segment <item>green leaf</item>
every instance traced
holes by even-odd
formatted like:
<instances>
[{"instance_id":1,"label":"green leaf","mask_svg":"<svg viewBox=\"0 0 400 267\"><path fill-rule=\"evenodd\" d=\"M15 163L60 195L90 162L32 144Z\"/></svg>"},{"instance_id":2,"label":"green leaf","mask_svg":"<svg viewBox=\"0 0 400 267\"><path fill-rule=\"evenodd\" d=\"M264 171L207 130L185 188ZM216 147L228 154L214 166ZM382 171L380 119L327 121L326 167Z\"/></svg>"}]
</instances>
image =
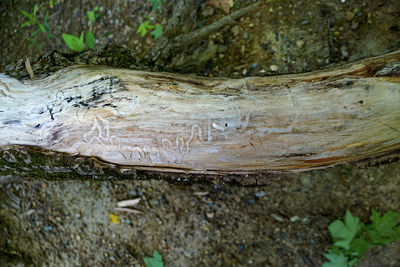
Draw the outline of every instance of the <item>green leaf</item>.
<instances>
[{"instance_id":1,"label":"green leaf","mask_svg":"<svg viewBox=\"0 0 400 267\"><path fill-rule=\"evenodd\" d=\"M65 42L70 49L78 52L83 50L84 48L84 44L82 40L77 37L72 35L66 34L62 34L62 37ZM83 38L82 39L83 41Z\"/></svg>"},{"instance_id":2,"label":"green leaf","mask_svg":"<svg viewBox=\"0 0 400 267\"><path fill-rule=\"evenodd\" d=\"M91 49L93 49L95 45L95 38L92 32L90 31L89 30L85 37L86 45Z\"/></svg>"},{"instance_id":3,"label":"green leaf","mask_svg":"<svg viewBox=\"0 0 400 267\"><path fill-rule=\"evenodd\" d=\"M141 34L142 37L146 35L148 29L152 29L155 27L152 25L150 25L150 21L148 20L144 22L143 22L139 27L137 32Z\"/></svg>"},{"instance_id":4,"label":"green leaf","mask_svg":"<svg viewBox=\"0 0 400 267\"><path fill-rule=\"evenodd\" d=\"M156 23L154 30L150 33L155 37L153 38L157 39L162 35L163 31L163 27L161 25L157 24Z\"/></svg>"},{"instance_id":5,"label":"green leaf","mask_svg":"<svg viewBox=\"0 0 400 267\"><path fill-rule=\"evenodd\" d=\"M392 211L387 212L382 216L374 209L372 209L372 214L370 218L371 224L367 228L367 235L375 245L384 245L390 242L400 240L400 225L399 227L400 214Z\"/></svg>"},{"instance_id":6,"label":"green leaf","mask_svg":"<svg viewBox=\"0 0 400 267\"><path fill-rule=\"evenodd\" d=\"M153 257L145 257L144 259L146 266L147 267L163 267L164 265L161 254L156 250L155 250L153 254Z\"/></svg>"},{"instance_id":7,"label":"green leaf","mask_svg":"<svg viewBox=\"0 0 400 267\"><path fill-rule=\"evenodd\" d=\"M38 29L37 29L30 35L33 37L35 37L40 30Z\"/></svg>"},{"instance_id":8,"label":"green leaf","mask_svg":"<svg viewBox=\"0 0 400 267\"><path fill-rule=\"evenodd\" d=\"M23 27L22 28L27 26L31 24L32 22L33 21L28 21L24 23L19 27Z\"/></svg>"},{"instance_id":9,"label":"green leaf","mask_svg":"<svg viewBox=\"0 0 400 267\"><path fill-rule=\"evenodd\" d=\"M36 21L37 9L38 11L38 6L39 5L35 4L33 12L33 16Z\"/></svg>"},{"instance_id":10,"label":"green leaf","mask_svg":"<svg viewBox=\"0 0 400 267\"><path fill-rule=\"evenodd\" d=\"M330 261L323 264L322 267L347 267L351 266L348 264L348 257L346 257L342 254L336 254L331 252L329 253L325 253L324 256Z\"/></svg>"},{"instance_id":11,"label":"green leaf","mask_svg":"<svg viewBox=\"0 0 400 267\"><path fill-rule=\"evenodd\" d=\"M149 3L150 1L153 5L153 6L152 10L155 11L156 11L160 3L161 4L162 4L166 1L162 0L148 0Z\"/></svg>"},{"instance_id":12,"label":"green leaf","mask_svg":"<svg viewBox=\"0 0 400 267\"><path fill-rule=\"evenodd\" d=\"M43 24L42 24L38 22L38 25L40 29L42 32L46 32L46 30Z\"/></svg>"},{"instance_id":13,"label":"green leaf","mask_svg":"<svg viewBox=\"0 0 400 267\"><path fill-rule=\"evenodd\" d=\"M350 248L350 244L358 232L360 228L359 222L359 218L354 216L348 211L346 211L345 220L344 218L344 223L340 220L335 221L329 225L328 229L334 241L334 245L343 248L347 250Z\"/></svg>"},{"instance_id":14,"label":"green leaf","mask_svg":"<svg viewBox=\"0 0 400 267\"><path fill-rule=\"evenodd\" d=\"M33 20L35 19L31 16L33 15L31 15L25 11L24 10L20 10L21 13L25 16L32 20Z\"/></svg>"},{"instance_id":15,"label":"green leaf","mask_svg":"<svg viewBox=\"0 0 400 267\"><path fill-rule=\"evenodd\" d=\"M48 20L48 16L49 14L47 10L45 16L44 20L44 24L48 31L50 31L50 27L47 21Z\"/></svg>"},{"instance_id":16,"label":"green leaf","mask_svg":"<svg viewBox=\"0 0 400 267\"><path fill-rule=\"evenodd\" d=\"M84 43L84 31L82 31L80 37L80 39L79 39L82 44Z\"/></svg>"},{"instance_id":17,"label":"green leaf","mask_svg":"<svg viewBox=\"0 0 400 267\"><path fill-rule=\"evenodd\" d=\"M96 11L91 10L93 11L89 11L88 13L88 17L90 22L94 23L96 19L95 12Z\"/></svg>"},{"instance_id":18,"label":"green leaf","mask_svg":"<svg viewBox=\"0 0 400 267\"><path fill-rule=\"evenodd\" d=\"M364 257L366 252L372 245L371 243L366 240L363 236L362 236L354 239L351 243L350 247L351 247L349 252L350 252L351 255L356 256L359 258L363 258Z\"/></svg>"}]
</instances>

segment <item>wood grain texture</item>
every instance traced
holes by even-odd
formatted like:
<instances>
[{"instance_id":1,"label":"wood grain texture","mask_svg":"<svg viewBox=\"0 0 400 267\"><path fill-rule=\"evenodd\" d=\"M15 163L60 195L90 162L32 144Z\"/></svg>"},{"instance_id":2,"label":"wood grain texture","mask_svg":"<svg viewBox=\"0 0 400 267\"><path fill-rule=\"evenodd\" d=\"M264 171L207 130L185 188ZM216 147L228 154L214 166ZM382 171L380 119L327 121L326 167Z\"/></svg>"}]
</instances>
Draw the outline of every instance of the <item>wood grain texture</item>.
<instances>
[{"instance_id":1,"label":"wood grain texture","mask_svg":"<svg viewBox=\"0 0 400 267\"><path fill-rule=\"evenodd\" d=\"M34 146L51 151L64 152L74 155L93 156L110 163L141 169L197 173L243 173L257 171L302 171L354 161L389 153L400 148L400 51L333 69L302 74L238 79L213 79L165 73L154 73L94 66L80 66L64 69L42 79L20 81L0 73L0 148L4 149L10 146Z\"/></svg>"}]
</instances>

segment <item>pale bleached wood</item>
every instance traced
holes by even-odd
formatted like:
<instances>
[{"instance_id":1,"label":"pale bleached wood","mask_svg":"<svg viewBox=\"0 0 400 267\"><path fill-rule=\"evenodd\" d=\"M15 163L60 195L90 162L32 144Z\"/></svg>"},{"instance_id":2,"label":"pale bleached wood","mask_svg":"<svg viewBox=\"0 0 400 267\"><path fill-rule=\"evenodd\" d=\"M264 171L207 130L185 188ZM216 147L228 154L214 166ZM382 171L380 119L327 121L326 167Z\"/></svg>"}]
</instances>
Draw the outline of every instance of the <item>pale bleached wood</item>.
<instances>
[{"instance_id":1,"label":"pale bleached wood","mask_svg":"<svg viewBox=\"0 0 400 267\"><path fill-rule=\"evenodd\" d=\"M95 157L107 162L134 168L200 173L237 173L257 171L301 171L354 161L389 153L400 148L400 51L361 61L334 69L303 74L239 79L213 79L165 73L153 73L96 66L78 66L65 69L43 79L20 81L0 73L0 149L13 145L37 146L48 150Z\"/></svg>"}]
</instances>

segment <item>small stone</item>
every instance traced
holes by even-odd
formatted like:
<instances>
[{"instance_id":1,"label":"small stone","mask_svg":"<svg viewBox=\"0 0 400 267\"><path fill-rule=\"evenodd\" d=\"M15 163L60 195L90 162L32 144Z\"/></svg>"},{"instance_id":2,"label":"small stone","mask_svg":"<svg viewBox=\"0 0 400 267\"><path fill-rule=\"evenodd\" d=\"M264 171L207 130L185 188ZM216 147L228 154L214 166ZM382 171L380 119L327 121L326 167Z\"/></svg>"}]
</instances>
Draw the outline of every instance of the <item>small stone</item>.
<instances>
[{"instance_id":1,"label":"small stone","mask_svg":"<svg viewBox=\"0 0 400 267\"><path fill-rule=\"evenodd\" d=\"M255 199L251 198L249 199L248 200L248 204L252 205L255 204Z\"/></svg>"},{"instance_id":2,"label":"small stone","mask_svg":"<svg viewBox=\"0 0 400 267\"><path fill-rule=\"evenodd\" d=\"M279 215L272 213L271 212L271 217L277 221L280 222L284 222L284 219Z\"/></svg>"},{"instance_id":3,"label":"small stone","mask_svg":"<svg viewBox=\"0 0 400 267\"><path fill-rule=\"evenodd\" d=\"M303 48L305 43L303 40L297 40L296 42L296 46L299 48Z\"/></svg>"},{"instance_id":4,"label":"small stone","mask_svg":"<svg viewBox=\"0 0 400 267\"><path fill-rule=\"evenodd\" d=\"M257 18L260 18L262 14L260 13L262 12L257 12L256 15Z\"/></svg>"},{"instance_id":5,"label":"small stone","mask_svg":"<svg viewBox=\"0 0 400 267\"><path fill-rule=\"evenodd\" d=\"M251 22L249 25L250 28L253 28L254 26L253 22L252 24Z\"/></svg>"},{"instance_id":6,"label":"small stone","mask_svg":"<svg viewBox=\"0 0 400 267\"><path fill-rule=\"evenodd\" d=\"M236 37L240 32L240 27L238 25L234 25L236 26L232 27L231 31Z\"/></svg>"},{"instance_id":7,"label":"small stone","mask_svg":"<svg viewBox=\"0 0 400 267\"><path fill-rule=\"evenodd\" d=\"M249 39L249 36L248 32L244 32L242 36L244 37L242 38L246 40Z\"/></svg>"},{"instance_id":8,"label":"small stone","mask_svg":"<svg viewBox=\"0 0 400 267\"><path fill-rule=\"evenodd\" d=\"M256 192L255 195L256 197L260 198L265 196L266 195L265 191L259 191L261 192Z\"/></svg>"},{"instance_id":9,"label":"small stone","mask_svg":"<svg viewBox=\"0 0 400 267\"><path fill-rule=\"evenodd\" d=\"M206 213L207 218L209 219L213 219L214 217L214 213Z\"/></svg>"},{"instance_id":10,"label":"small stone","mask_svg":"<svg viewBox=\"0 0 400 267\"><path fill-rule=\"evenodd\" d=\"M353 30L357 30L357 29L359 25L359 23L358 22L354 22L353 24L352 22L351 29Z\"/></svg>"},{"instance_id":11,"label":"small stone","mask_svg":"<svg viewBox=\"0 0 400 267\"><path fill-rule=\"evenodd\" d=\"M298 216L294 216L290 218L291 223L292 222L296 222L299 218Z\"/></svg>"},{"instance_id":12,"label":"small stone","mask_svg":"<svg viewBox=\"0 0 400 267\"><path fill-rule=\"evenodd\" d=\"M271 71L276 72L278 70L278 66L276 65L271 65L270 68Z\"/></svg>"},{"instance_id":13,"label":"small stone","mask_svg":"<svg viewBox=\"0 0 400 267\"><path fill-rule=\"evenodd\" d=\"M310 21L308 20L305 20L301 21L301 23L302 25L306 25L310 23Z\"/></svg>"}]
</instances>

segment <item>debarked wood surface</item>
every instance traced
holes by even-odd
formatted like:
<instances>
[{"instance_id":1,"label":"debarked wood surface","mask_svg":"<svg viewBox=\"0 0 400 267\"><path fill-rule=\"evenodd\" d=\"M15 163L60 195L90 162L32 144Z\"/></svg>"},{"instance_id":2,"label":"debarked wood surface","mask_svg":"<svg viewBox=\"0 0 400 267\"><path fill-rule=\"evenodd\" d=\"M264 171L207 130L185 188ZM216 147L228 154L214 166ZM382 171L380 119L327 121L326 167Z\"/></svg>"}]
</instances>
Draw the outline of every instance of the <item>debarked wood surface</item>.
<instances>
[{"instance_id":1,"label":"debarked wood surface","mask_svg":"<svg viewBox=\"0 0 400 267\"><path fill-rule=\"evenodd\" d=\"M302 171L355 161L388 153L400 149L400 51L331 69L303 74L235 79L207 78L165 73L155 73L96 66L78 66L64 69L42 79L20 81L0 73L0 149L12 146L33 146L48 150L84 156L94 156L106 162L130 167L153 170L201 173L213 173L265 171Z\"/></svg>"}]
</instances>

